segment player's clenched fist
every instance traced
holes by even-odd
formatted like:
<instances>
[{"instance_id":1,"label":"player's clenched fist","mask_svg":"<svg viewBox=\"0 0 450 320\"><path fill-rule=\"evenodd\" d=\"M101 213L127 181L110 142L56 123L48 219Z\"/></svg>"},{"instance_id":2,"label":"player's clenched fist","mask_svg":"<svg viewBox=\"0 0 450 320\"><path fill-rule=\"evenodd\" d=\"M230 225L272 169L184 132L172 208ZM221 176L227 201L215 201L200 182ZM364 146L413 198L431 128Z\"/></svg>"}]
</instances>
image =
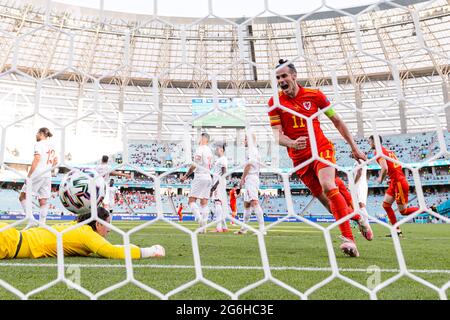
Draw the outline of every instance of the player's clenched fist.
<instances>
[{"instance_id":1,"label":"player's clenched fist","mask_svg":"<svg viewBox=\"0 0 450 320\"><path fill-rule=\"evenodd\" d=\"M298 138L294 141L294 148L300 150L305 149L307 147L307 143L308 137L304 136L302 136Z\"/></svg>"}]
</instances>

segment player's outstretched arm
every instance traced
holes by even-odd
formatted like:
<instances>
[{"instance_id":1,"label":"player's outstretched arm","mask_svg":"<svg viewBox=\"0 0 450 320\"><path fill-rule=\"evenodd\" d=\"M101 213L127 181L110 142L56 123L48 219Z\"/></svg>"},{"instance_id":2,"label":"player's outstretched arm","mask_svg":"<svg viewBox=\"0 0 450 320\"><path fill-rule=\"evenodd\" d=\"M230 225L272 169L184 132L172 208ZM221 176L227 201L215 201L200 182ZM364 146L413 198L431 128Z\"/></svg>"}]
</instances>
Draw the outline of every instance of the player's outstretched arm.
<instances>
[{"instance_id":1,"label":"player's outstretched arm","mask_svg":"<svg viewBox=\"0 0 450 320\"><path fill-rule=\"evenodd\" d=\"M113 245L108 241L96 232L92 230L92 232L88 232L85 236L85 244L91 252L105 258L110 259L125 259L125 247L121 245ZM149 248L140 248L137 246L130 244L131 258L136 259L156 257L161 257L165 255L165 251L163 247L156 245Z\"/></svg>"},{"instance_id":2,"label":"player's outstretched arm","mask_svg":"<svg viewBox=\"0 0 450 320\"><path fill-rule=\"evenodd\" d=\"M384 158L380 158L379 160L378 158L378 162L381 168L380 174L377 180L377 181L380 185L384 180L387 174L388 170L388 166L386 161Z\"/></svg>"},{"instance_id":3,"label":"player's outstretched arm","mask_svg":"<svg viewBox=\"0 0 450 320\"><path fill-rule=\"evenodd\" d=\"M117 171L113 171L109 173L111 174L109 175L114 176L119 176L124 177L128 179L131 179L131 174L128 174Z\"/></svg>"},{"instance_id":4,"label":"player's outstretched arm","mask_svg":"<svg viewBox=\"0 0 450 320\"><path fill-rule=\"evenodd\" d=\"M350 146L354 157L356 160L360 159L365 161L366 159L367 161L367 156L359 149L346 125L342 120L339 115L336 113L329 117L332 122L341 135Z\"/></svg>"}]
</instances>

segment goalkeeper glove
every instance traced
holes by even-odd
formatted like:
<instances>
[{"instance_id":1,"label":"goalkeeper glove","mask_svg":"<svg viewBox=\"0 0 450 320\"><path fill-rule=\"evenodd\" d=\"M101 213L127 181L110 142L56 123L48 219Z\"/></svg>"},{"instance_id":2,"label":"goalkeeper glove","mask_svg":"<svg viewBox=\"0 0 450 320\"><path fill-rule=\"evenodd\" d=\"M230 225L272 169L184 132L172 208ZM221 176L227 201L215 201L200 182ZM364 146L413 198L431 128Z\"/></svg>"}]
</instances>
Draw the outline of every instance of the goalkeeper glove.
<instances>
[{"instance_id":1,"label":"goalkeeper glove","mask_svg":"<svg viewBox=\"0 0 450 320\"><path fill-rule=\"evenodd\" d=\"M165 248L160 245L153 245L152 247L146 248L141 248L141 258L149 258L164 257L165 255Z\"/></svg>"}]
</instances>

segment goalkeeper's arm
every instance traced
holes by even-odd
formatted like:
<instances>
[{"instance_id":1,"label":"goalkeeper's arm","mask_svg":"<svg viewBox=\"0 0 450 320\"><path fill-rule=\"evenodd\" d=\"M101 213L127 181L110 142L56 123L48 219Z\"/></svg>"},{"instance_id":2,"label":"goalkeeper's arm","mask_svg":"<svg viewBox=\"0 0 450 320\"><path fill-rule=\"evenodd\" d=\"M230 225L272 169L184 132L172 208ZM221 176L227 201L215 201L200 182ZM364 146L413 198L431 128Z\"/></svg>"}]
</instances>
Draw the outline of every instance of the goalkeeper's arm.
<instances>
[{"instance_id":1,"label":"goalkeeper's arm","mask_svg":"<svg viewBox=\"0 0 450 320\"><path fill-rule=\"evenodd\" d=\"M109 242L104 238L96 232L92 230L92 231L85 235L84 240L84 245L93 253L105 258L112 259L125 259L125 246L121 245L114 245ZM130 244L130 248L131 258L134 259L147 258L165 255L164 249L160 246L156 245L149 248L140 248L136 245Z\"/></svg>"}]
</instances>

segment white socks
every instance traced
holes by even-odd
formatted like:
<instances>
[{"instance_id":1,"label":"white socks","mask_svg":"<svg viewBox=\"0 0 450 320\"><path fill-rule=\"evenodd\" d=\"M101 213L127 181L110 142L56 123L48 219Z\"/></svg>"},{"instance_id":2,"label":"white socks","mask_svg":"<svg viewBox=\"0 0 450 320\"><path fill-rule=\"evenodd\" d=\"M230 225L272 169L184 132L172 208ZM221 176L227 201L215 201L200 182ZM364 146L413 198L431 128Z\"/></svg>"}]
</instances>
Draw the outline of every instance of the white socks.
<instances>
[{"instance_id":1,"label":"white socks","mask_svg":"<svg viewBox=\"0 0 450 320\"><path fill-rule=\"evenodd\" d=\"M362 208L360 207L361 214L360 215L363 220L367 222L369 221L368 217L368 213L366 207L362 207Z\"/></svg>"},{"instance_id":2,"label":"white socks","mask_svg":"<svg viewBox=\"0 0 450 320\"><path fill-rule=\"evenodd\" d=\"M253 207L253 211L255 212L257 219L258 222L260 227L263 226L264 226L264 222L263 211L260 205L259 204L255 207Z\"/></svg>"},{"instance_id":3,"label":"white socks","mask_svg":"<svg viewBox=\"0 0 450 320\"><path fill-rule=\"evenodd\" d=\"M208 218L210 211L210 210L208 205L200 207L200 211L202 218L203 221L206 226L208 219Z\"/></svg>"},{"instance_id":4,"label":"white socks","mask_svg":"<svg viewBox=\"0 0 450 320\"><path fill-rule=\"evenodd\" d=\"M229 228L227 228L226 218L226 214L222 212L222 227L223 231L225 228L225 230ZM221 207L222 209L222 206Z\"/></svg>"},{"instance_id":5,"label":"white socks","mask_svg":"<svg viewBox=\"0 0 450 320\"><path fill-rule=\"evenodd\" d=\"M45 224L46 221L46 217L48 213L49 204L47 202L46 204L40 207L39 222Z\"/></svg>"},{"instance_id":6,"label":"white socks","mask_svg":"<svg viewBox=\"0 0 450 320\"><path fill-rule=\"evenodd\" d=\"M27 229L36 226L38 226L37 222L34 219L34 217L32 217L32 220L29 220L26 227L24 228ZM24 214L26 215L26 199L25 199L21 201L20 202L20 203L23 209Z\"/></svg>"},{"instance_id":7,"label":"white socks","mask_svg":"<svg viewBox=\"0 0 450 320\"><path fill-rule=\"evenodd\" d=\"M249 224L251 215L251 208L245 208L244 206L244 210L243 221L245 224ZM241 229L245 230L249 229L245 226L241 226L243 227Z\"/></svg>"},{"instance_id":8,"label":"white socks","mask_svg":"<svg viewBox=\"0 0 450 320\"><path fill-rule=\"evenodd\" d=\"M264 235L267 234L264 228L265 228L264 224L264 220L263 211L259 203L257 203L259 204L255 207L253 209L256 215L259 226L259 229Z\"/></svg>"},{"instance_id":9,"label":"white socks","mask_svg":"<svg viewBox=\"0 0 450 320\"><path fill-rule=\"evenodd\" d=\"M23 209L25 215L26 213L26 199L25 199L21 201L20 202L20 203Z\"/></svg>"},{"instance_id":10,"label":"white socks","mask_svg":"<svg viewBox=\"0 0 450 320\"><path fill-rule=\"evenodd\" d=\"M194 216L196 221L201 222L200 210L196 202L191 202L190 204L189 202L189 207L190 207L192 212Z\"/></svg>"},{"instance_id":11,"label":"white socks","mask_svg":"<svg viewBox=\"0 0 450 320\"><path fill-rule=\"evenodd\" d=\"M247 224L250 222L250 219L252 211L255 213L259 226L260 231L264 230L264 220L263 211L260 205L258 204L257 206L248 208L244 208L244 223ZM242 228L243 230L247 230L248 228L243 226Z\"/></svg>"},{"instance_id":12,"label":"white socks","mask_svg":"<svg viewBox=\"0 0 450 320\"><path fill-rule=\"evenodd\" d=\"M216 202L215 205L214 209L215 213L215 219L217 223L216 229L223 229L222 222L224 219L223 215L223 211L222 206L220 202Z\"/></svg>"},{"instance_id":13,"label":"white socks","mask_svg":"<svg viewBox=\"0 0 450 320\"><path fill-rule=\"evenodd\" d=\"M189 205L193 214L195 217L195 219L200 225L202 227L206 225L208 221L208 216L210 212L209 206L208 205L199 207L196 203L197 202L191 202ZM202 231L205 233L206 229Z\"/></svg>"}]
</instances>

